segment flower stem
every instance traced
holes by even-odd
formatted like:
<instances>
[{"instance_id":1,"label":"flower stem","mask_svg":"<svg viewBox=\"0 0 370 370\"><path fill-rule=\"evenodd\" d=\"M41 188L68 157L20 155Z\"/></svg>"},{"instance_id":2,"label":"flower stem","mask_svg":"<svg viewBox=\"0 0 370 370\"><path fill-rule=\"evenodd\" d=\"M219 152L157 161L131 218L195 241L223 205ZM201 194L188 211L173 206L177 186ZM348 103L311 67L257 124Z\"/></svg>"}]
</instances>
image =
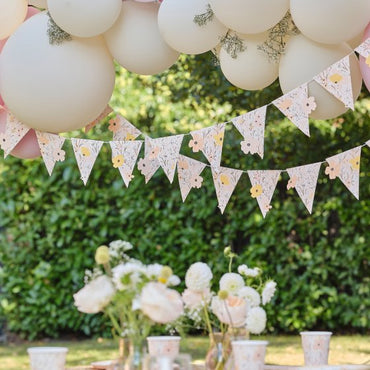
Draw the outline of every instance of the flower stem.
<instances>
[{"instance_id":1,"label":"flower stem","mask_svg":"<svg viewBox=\"0 0 370 370\"><path fill-rule=\"evenodd\" d=\"M208 306L206 302L204 302L205 304L204 303L203 307L205 318L206 323L209 334L211 337L212 342L215 343L215 340L211 325L209 316L208 311Z\"/></svg>"}]
</instances>

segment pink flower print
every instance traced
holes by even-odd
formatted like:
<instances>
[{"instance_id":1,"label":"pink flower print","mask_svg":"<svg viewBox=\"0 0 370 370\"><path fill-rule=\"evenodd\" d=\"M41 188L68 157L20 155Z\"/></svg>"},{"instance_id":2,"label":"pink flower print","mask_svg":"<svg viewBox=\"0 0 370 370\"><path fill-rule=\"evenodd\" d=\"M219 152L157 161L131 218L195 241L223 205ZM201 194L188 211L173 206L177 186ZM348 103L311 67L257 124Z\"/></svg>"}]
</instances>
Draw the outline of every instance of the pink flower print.
<instances>
[{"instance_id":1,"label":"pink flower print","mask_svg":"<svg viewBox=\"0 0 370 370\"><path fill-rule=\"evenodd\" d=\"M243 141L241 143L241 150L246 154L250 153L253 154L257 153L258 151L258 140L252 137L248 137Z\"/></svg>"},{"instance_id":2,"label":"pink flower print","mask_svg":"<svg viewBox=\"0 0 370 370\"><path fill-rule=\"evenodd\" d=\"M198 134L192 134L192 140L190 140L189 145L190 148L192 148L193 152L198 152L204 148L204 141L202 136Z\"/></svg>"},{"instance_id":3,"label":"pink flower print","mask_svg":"<svg viewBox=\"0 0 370 370\"><path fill-rule=\"evenodd\" d=\"M308 115L317 108L317 105L315 101L315 99L312 95L312 97L308 97L303 106L304 112Z\"/></svg>"},{"instance_id":4,"label":"pink flower print","mask_svg":"<svg viewBox=\"0 0 370 370\"><path fill-rule=\"evenodd\" d=\"M199 176L195 176L191 178L190 183L191 187L194 188L199 188L197 189L201 188L203 180L203 177L202 177L198 175Z\"/></svg>"},{"instance_id":5,"label":"pink flower print","mask_svg":"<svg viewBox=\"0 0 370 370\"><path fill-rule=\"evenodd\" d=\"M153 160L157 158L160 152L160 147L153 147L150 152L149 157L148 155L149 160Z\"/></svg>"},{"instance_id":6,"label":"pink flower print","mask_svg":"<svg viewBox=\"0 0 370 370\"><path fill-rule=\"evenodd\" d=\"M61 149L59 150L58 150L54 152L53 153L53 158L55 161L59 161L61 162L65 160L65 151Z\"/></svg>"},{"instance_id":7,"label":"pink flower print","mask_svg":"<svg viewBox=\"0 0 370 370\"><path fill-rule=\"evenodd\" d=\"M7 146L8 145L7 140L5 133L1 133L0 136L0 145L1 149L5 150Z\"/></svg>"},{"instance_id":8,"label":"pink flower print","mask_svg":"<svg viewBox=\"0 0 370 370\"><path fill-rule=\"evenodd\" d=\"M150 169L151 167L150 160L146 158L141 158L138 162L138 166L137 166L139 170L142 174L142 175L146 176L150 174Z\"/></svg>"},{"instance_id":9,"label":"pink flower print","mask_svg":"<svg viewBox=\"0 0 370 370\"><path fill-rule=\"evenodd\" d=\"M293 102L291 99L286 99L278 103L279 108L283 110L287 110L288 109L292 106Z\"/></svg>"},{"instance_id":10,"label":"pink flower print","mask_svg":"<svg viewBox=\"0 0 370 370\"><path fill-rule=\"evenodd\" d=\"M190 167L189 166L188 162L184 160L180 160L178 163L178 167L182 170L186 170Z\"/></svg>"},{"instance_id":11,"label":"pink flower print","mask_svg":"<svg viewBox=\"0 0 370 370\"><path fill-rule=\"evenodd\" d=\"M112 133L116 133L119 129L119 123L117 118L114 118L109 121L109 128L108 126L109 131L114 132Z\"/></svg>"},{"instance_id":12,"label":"pink flower print","mask_svg":"<svg viewBox=\"0 0 370 370\"><path fill-rule=\"evenodd\" d=\"M287 186L287 190L294 188L295 188L297 181L298 180L296 176L293 176L288 182Z\"/></svg>"},{"instance_id":13,"label":"pink flower print","mask_svg":"<svg viewBox=\"0 0 370 370\"><path fill-rule=\"evenodd\" d=\"M39 141L41 145L46 146L48 143L49 145L49 140L46 136L42 135L39 137Z\"/></svg>"},{"instance_id":14,"label":"pink flower print","mask_svg":"<svg viewBox=\"0 0 370 370\"><path fill-rule=\"evenodd\" d=\"M326 167L325 172L325 174L328 175L331 180L335 179L340 173L340 164L336 162L332 162Z\"/></svg>"}]
</instances>

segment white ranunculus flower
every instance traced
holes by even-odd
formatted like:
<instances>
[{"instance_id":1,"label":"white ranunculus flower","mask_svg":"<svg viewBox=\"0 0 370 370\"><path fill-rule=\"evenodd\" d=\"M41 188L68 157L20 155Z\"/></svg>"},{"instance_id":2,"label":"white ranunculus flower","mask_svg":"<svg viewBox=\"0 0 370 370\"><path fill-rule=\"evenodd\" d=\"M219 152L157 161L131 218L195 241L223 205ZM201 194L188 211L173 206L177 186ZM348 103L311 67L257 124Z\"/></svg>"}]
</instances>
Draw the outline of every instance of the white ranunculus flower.
<instances>
[{"instance_id":1,"label":"white ranunculus flower","mask_svg":"<svg viewBox=\"0 0 370 370\"><path fill-rule=\"evenodd\" d=\"M250 307L256 307L260 305L261 301L261 299L259 294L254 288L247 286L243 286L238 292L238 297L245 299Z\"/></svg>"},{"instance_id":2,"label":"white ranunculus flower","mask_svg":"<svg viewBox=\"0 0 370 370\"><path fill-rule=\"evenodd\" d=\"M240 298L234 296L230 296L225 300L220 299L217 295L212 299L211 306L212 311L222 323L233 326L235 328L244 326L246 318L247 312L247 306L246 301Z\"/></svg>"},{"instance_id":3,"label":"white ranunculus flower","mask_svg":"<svg viewBox=\"0 0 370 370\"><path fill-rule=\"evenodd\" d=\"M142 280L142 275L145 274L145 268L139 261L133 260L127 263L121 264L112 269L113 279L112 277L113 282L118 290L124 290L129 287L133 287ZM122 281L127 280L128 281Z\"/></svg>"},{"instance_id":4,"label":"white ranunculus flower","mask_svg":"<svg viewBox=\"0 0 370 370\"><path fill-rule=\"evenodd\" d=\"M199 308L203 306L204 303L209 303L212 297L212 295L209 288L208 288L201 292L195 291L186 288L182 294L182 298L186 308L193 309Z\"/></svg>"},{"instance_id":5,"label":"white ranunculus flower","mask_svg":"<svg viewBox=\"0 0 370 370\"><path fill-rule=\"evenodd\" d=\"M237 269L239 274L241 275L245 275L245 273L248 269L247 265L244 264L237 267L239 268Z\"/></svg>"},{"instance_id":6,"label":"white ranunculus flower","mask_svg":"<svg viewBox=\"0 0 370 370\"><path fill-rule=\"evenodd\" d=\"M75 305L80 312L89 313L97 313L101 311L108 304L115 293L115 289L110 279L106 276L102 275L93 280L89 283L85 285L82 289L73 295Z\"/></svg>"},{"instance_id":7,"label":"white ranunculus flower","mask_svg":"<svg viewBox=\"0 0 370 370\"><path fill-rule=\"evenodd\" d=\"M261 274L261 269L257 268L258 267L252 268L248 268L248 266L244 264L238 267L238 270L239 274L243 275L247 277L256 277Z\"/></svg>"},{"instance_id":8,"label":"white ranunculus flower","mask_svg":"<svg viewBox=\"0 0 370 370\"><path fill-rule=\"evenodd\" d=\"M275 293L277 283L271 280L266 283L264 288L262 292L262 301L263 305L264 305L270 302Z\"/></svg>"},{"instance_id":9,"label":"white ranunculus flower","mask_svg":"<svg viewBox=\"0 0 370 370\"><path fill-rule=\"evenodd\" d=\"M140 304L142 312L152 320L155 322L164 324L172 322L179 318L183 313L183 303L180 295L177 291L168 288L163 284L155 282L149 282L142 290L140 298Z\"/></svg>"},{"instance_id":10,"label":"white ranunculus flower","mask_svg":"<svg viewBox=\"0 0 370 370\"><path fill-rule=\"evenodd\" d=\"M228 292L229 294L233 295L237 295L238 292L245 284L244 280L241 275L240 275L236 273L226 273L221 277L219 285L220 285L220 290L223 290Z\"/></svg>"},{"instance_id":11,"label":"white ranunculus flower","mask_svg":"<svg viewBox=\"0 0 370 370\"><path fill-rule=\"evenodd\" d=\"M266 325L266 319L267 321L266 313L264 309L260 307L255 307L251 309L248 312L246 320L246 329L252 333L253 334L260 334L265 329Z\"/></svg>"},{"instance_id":12,"label":"white ranunculus flower","mask_svg":"<svg viewBox=\"0 0 370 370\"><path fill-rule=\"evenodd\" d=\"M186 287L197 292L201 292L210 287L210 282L213 276L212 272L207 264L202 262L196 262L190 266L186 273L185 280Z\"/></svg>"}]
</instances>

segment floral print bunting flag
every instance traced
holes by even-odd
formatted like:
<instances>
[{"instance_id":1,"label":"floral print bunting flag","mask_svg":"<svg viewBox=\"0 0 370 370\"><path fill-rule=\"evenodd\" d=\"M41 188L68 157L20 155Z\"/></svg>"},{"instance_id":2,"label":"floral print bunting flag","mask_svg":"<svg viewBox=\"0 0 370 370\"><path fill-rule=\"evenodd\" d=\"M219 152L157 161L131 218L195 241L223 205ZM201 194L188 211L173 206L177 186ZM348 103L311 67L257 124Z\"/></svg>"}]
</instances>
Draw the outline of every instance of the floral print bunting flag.
<instances>
[{"instance_id":1,"label":"floral print bunting flag","mask_svg":"<svg viewBox=\"0 0 370 370\"><path fill-rule=\"evenodd\" d=\"M241 150L246 154L258 154L262 159L264 155L264 136L266 116L267 106L264 106L260 108L247 113L232 119L232 123L241 134L244 139L241 143Z\"/></svg>"},{"instance_id":2,"label":"floral print bunting flag","mask_svg":"<svg viewBox=\"0 0 370 370\"><path fill-rule=\"evenodd\" d=\"M309 115L312 111L316 109L315 97L308 97L308 89L307 84L304 84L295 89L279 98L274 101L273 103L294 125L302 131L305 135L310 136L309 129Z\"/></svg>"},{"instance_id":3,"label":"floral print bunting flag","mask_svg":"<svg viewBox=\"0 0 370 370\"><path fill-rule=\"evenodd\" d=\"M140 134L141 136L141 131L139 130L126 119L120 115L117 115L117 116L109 121L109 130L114 133L113 134L113 140L116 141L130 141L135 140Z\"/></svg>"},{"instance_id":4,"label":"floral print bunting flag","mask_svg":"<svg viewBox=\"0 0 370 370\"><path fill-rule=\"evenodd\" d=\"M287 189L295 188L295 189L309 212L311 214L316 189L319 172L321 166L321 162L302 166L287 169L290 179L287 186Z\"/></svg>"},{"instance_id":5,"label":"floral print bunting flag","mask_svg":"<svg viewBox=\"0 0 370 370\"><path fill-rule=\"evenodd\" d=\"M351 78L349 56L347 56L342 59L328 68L317 76L314 77L314 80L318 83L334 96L338 99L343 102L346 107L354 110L354 101L352 87L352 82Z\"/></svg>"},{"instance_id":6,"label":"floral print bunting flag","mask_svg":"<svg viewBox=\"0 0 370 370\"><path fill-rule=\"evenodd\" d=\"M264 218L267 213L272 207L270 204L272 197L278 181L281 171L279 170L253 170L247 171L249 177L252 185L250 192L252 198L256 198L261 211Z\"/></svg>"},{"instance_id":7,"label":"floral print bunting flag","mask_svg":"<svg viewBox=\"0 0 370 370\"><path fill-rule=\"evenodd\" d=\"M325 174L332 180L338 177L357 199L359 199L359 178L360 166L361 146L349 150L331 157L327 158L326 161L328 165L325 170Z\"/></svg>"},{"instance_id":8,"label":"floral print bunting flag","mask_svg":"<svg viewBox=\"0 0 370 370\"><path fill-rule=\"evenodd\" d=\"M45 165L50 177L57 161L61 162L65 160L65 152L62 148L65 141L65 138L58 135L42 132L36 131L36 134L41 154L43 158Z\"/></svg>"},{"instance_id":9,"label":"floral print bunting flag","mask_svg":"<svg viewBox=\"0 0 370 370\"><path fill-rule=\"evenodd\" d=\"M111 113L113 112L113 110L108 104L105 109L103 111L95 120L91 122L86 126L85 127L85 132L87 133L101 121Z\"/></svg>"},{"instance_id":10,"label":"floral print bunting flag","mask_svg":"<svg viewBox=\"0 0 370 370\"><path fill-rule=\"evenodd\" d=\"M369 139L366 143L367 146L370 147L370 141Z\"/></svg>"},{"instance_id":11,"label":"floral print bunting flag","mask_svg":"<svg viewBox=\"0 0 370 370\"><path fill-rule=\"evenodd\" d=\"M4 158L6 158L15 147L22 139L26 135L30 128L26 126L15 118L10 112L7 112L7 120L5 132L0 133L0 146L3 151L4 149Z\"/></svg>"},{"instance_id":12,"label":"floral print bunting flag","mask_svg":"<svg viewBox=\"0 0 370 370\"><path fill-rule=\"evenodd\" d=\"M220 124L216 125L210 127L195 131L190 132L192 138L189 143L189 147L192 148L193 152L197 152L201 151L205 156L211 165L217 167L220 165L221 161L223 143L224 139L225 123Z\"/></svg>"},{"instance_id":13,"label":"floral print bunting flag","mask_svg":"<svg viewBox=\"0 0 370 370\"><path fill-rule=\"evenodd\" d=\"M87 182L95 162L103 144L102 141L82 139L78 139L72 138L71 140L76 159L80 172L82 181L84 182L85 186Z\"/></svg>"},{"instance_id":14,"label":"floral print bunting flag","mask_svg":"<svg viewBox=\"0 0 370 370\"><path fill-rule=\"evenodd\" d=\"M203 181L203 177L200 175L206 166L206 164L179 154L177 165L179 185L183 203L185 201L189 193L192 188L201 188Z\"/></svg>"},{"instance_id":15,"label":"floral print bunting flag","mask_svg":"<svg viewBox=\"0 0 370 370\"><path fill-rule=\"evenodd\" d=\"M114 168L118 168L127 188L133 177L132 173L137 160L138 155L142 145L142 141L111 141L110 144L112 151L112 163Z\"/></svg>"},{"instance_id":16,"label":"floral print bunting flag","mask_svg":"<svg viewBox=\"0 0 370 370\"><path fill-rule=\"evenodd\" d=\"M366 63L370 68L370 38L369 36L363 43L358 46L355 50L356 51L365 58L366 62Z\"/></svg>"},{"instance_id":17,"label":"floral print bunting flag","mask_svg":"<svg viewBox=\"0 0 370 370\"><path fill-rule=\"evenodd\" d=\"M236 186L242 174L242 171L234 169L222 167L215 168L211 166L213 179L216 191L218 202L218 206L222 214L223 213Z\"/></svg>"},{"instance_id":18,"label":"floral print bunting flag","mask_svg":"<svg viewBox=\"0 0 370 370\"><path fill-rule=\"evenodd\" d=\"M138 161L138 165L137 166L142 175L145 177L145 183L149 183L148 182L158 169L160 166L160 164L158 159L155 155L154 157L152 151L150 144L150 139L149 137L145 137L145 147L144 158L142 158Z\"/></svg>"}]
</instances>

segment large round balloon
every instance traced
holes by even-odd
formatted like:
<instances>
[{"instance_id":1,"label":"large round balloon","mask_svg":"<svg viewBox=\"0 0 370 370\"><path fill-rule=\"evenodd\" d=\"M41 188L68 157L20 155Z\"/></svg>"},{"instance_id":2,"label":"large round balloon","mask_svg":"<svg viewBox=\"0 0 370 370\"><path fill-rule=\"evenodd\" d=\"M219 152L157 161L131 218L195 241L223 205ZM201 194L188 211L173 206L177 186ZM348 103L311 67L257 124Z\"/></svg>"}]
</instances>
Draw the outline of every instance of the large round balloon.
<instances>
[{"instance_id":1,"label":"large round balloon","mask_svg":"<svg viewBox=\"0 0 370 370\"><path fill-rule=\"evenodd\" d=\"M370 92L370 54L366 59L362 56L360 56L360 67L363 80L369 92ZM366 29L363 37L363 41L364 41L369 38L370 38L370 23L369 23Z\"/></svg>"},{"instance_id":2,"label":"large round balloon","mask_svg":"<svg viewBox=\"0 0 370 370\"><path fill-rule=\"evenodd\" d=\"M199 54L211 50L220 42L220 38L226 34L227 28L223 25L214 17L206 20L204 24L200 25L194 22L194 17L207 13L207 6L210 10L208 0L165 0L160 7L158 15L158 23L161 34L168 45L174 49L187 54Z\"/></svg>"},{"instance_id":3,"label":"large round balloon","mask_svg":"<svg viewBox=\"0 0 370 370\"><path fill-rule=\"evenodd\" d=\"M217 18L225 25L229 28L240 33L248 34L253 33L260 33L265 31L277 24L285 15L289 8L289 0L209 0L210 4Z\"/></svg>"},{"instance_id":4,"label":"large round balloon","mask_svg":"<svg viewBox=\"0 0 370 370\"><path fill-rule=\"evenodd\" d=\"M245 50L237 54L236 58L234 58L223 48L221 48L219 56L221 69L227 79L234 85L246 90L257 90L262 89L271 84L278 76L278 64L270 61L265 53L258 49L258 46L264 43L268 36L268 32L252 35L238 35L243 42Z\"/></svg>"},{"instance_id":5,"label":"large round balloon","mask_svg":"<svg viewBox=\"0 0 370 370\"><path fill-rule=\"evenodd\" d=\"M317 119L327 119L334 118L344 113L347 109L344 104L327 91L312 79L331 65L352 52L348 45L344 43L331 46L317 43L301 35L291 37L287 44L285 53L281 58L279 68L279 78L282 91L286 93L306 82L313 81L308 84L309 90L309 95L315 97L317 105L316 110L311 113L311 117ZM354 100L358 98L361 88L361 78L358 60L354 54L350 55L350 65Z\"/></svg>"},{"instance_id":6,"label":"large round balloon","mask_svg":"<svg viewBox=\"0 0 370 370\"><path fill-rule=\"evenodd\" d=\"M28 4L27 5L27 0L0 0L0 40L6 38L12 34L18 26L22 23L26 16Z\"/></svg>"},{"instance_id":7,"label":"large round balloon","mask_svg":"<svg viewBox=\"0 0 370 370\"><path fill-rule=\"evenodd\" d=\"M53 19L57 24L61 28L69 34L80 37L93 37L105 32L112 26L119 16L121 9L122 0L48 0L48 9Z\"/></svg>"},{"instance_id":8,"label":"large round balloon","mask_svg":"<svg viewBox=\"0 0 370 370\"><path fill-rule=\"evenodd\" d=\"M157 19L159 5L156 3L145 3L130 1L124 1L122 4L122 10L120 16L112 28L104 34L109 50L118 63L128 70L143 75L152 75L162 72L175 63L179 55L179 53L166 44L159 31Z\"/></svg>"},{"instance_id":9,"label":"large round balloon","mask_svg":"<svg viewBox=\"0 0 370 370\"><path fill-rule=\"evenodd\" d=\"M296 25L305 36L315 41L327 44L337 44L351 39L361 32L366 26L370 19L370 0L310 0L306 1L302 0L291 0L290 5L290 10L294 21Z\"/></svg>"},{"instance_id":10,"label":"large round balloon","mask_svg":"<svg viewBox=\"0 0 370 370\"><path fill-rule=\"evenodd\" d=\"M32 5L42 9L46 9L47 7L47 0L29 0L29 5Z\"/></svg>"},{"instance_id":11,"label":"large round balloon","mask_svg":"<svg viewBox=\"0 0 370 370\"><path fill-rule=\"evenodd\" d=\"M113 62L102 37L85 39L77 38L70 41L66 41L59 45L51 45L47 33L49 16L44 12L29 19L9 38L2 52L0 62L0 74L1 80L0 93L10 111L23 123L38 130L56 133L78 129L95 119L106 106L110 99L114 87L115 71Z\"/></svg>"}]
</instances>

